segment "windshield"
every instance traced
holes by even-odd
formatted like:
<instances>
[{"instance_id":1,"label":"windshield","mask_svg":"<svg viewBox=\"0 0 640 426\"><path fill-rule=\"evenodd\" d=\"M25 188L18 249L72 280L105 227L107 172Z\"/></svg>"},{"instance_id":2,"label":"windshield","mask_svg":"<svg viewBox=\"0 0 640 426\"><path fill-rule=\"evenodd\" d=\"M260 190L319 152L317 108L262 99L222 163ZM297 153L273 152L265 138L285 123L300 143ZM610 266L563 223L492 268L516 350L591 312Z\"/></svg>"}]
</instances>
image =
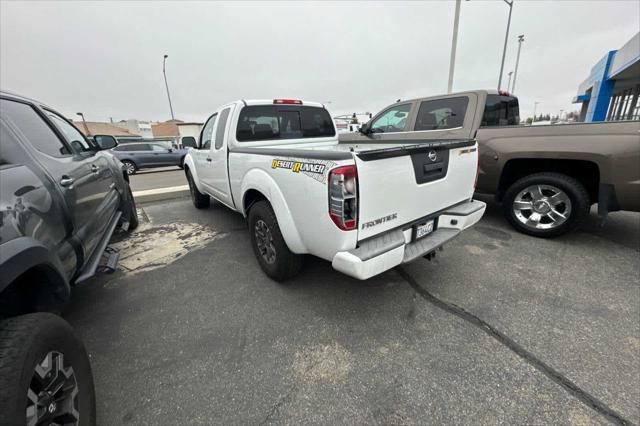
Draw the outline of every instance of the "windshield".
<instances>
[{"instance_id":1,"label":"windshield","mask_svg":"<svg viewBox=\"0 0 640 426\"><path fill-rule=\"evenodd\" d=\"M329 137L335 136L335 129L332 120L326 108L292 105L259 105L243 107L239 117L236 138L239 142L265 140Z\"/></svg>"}]
</instances>

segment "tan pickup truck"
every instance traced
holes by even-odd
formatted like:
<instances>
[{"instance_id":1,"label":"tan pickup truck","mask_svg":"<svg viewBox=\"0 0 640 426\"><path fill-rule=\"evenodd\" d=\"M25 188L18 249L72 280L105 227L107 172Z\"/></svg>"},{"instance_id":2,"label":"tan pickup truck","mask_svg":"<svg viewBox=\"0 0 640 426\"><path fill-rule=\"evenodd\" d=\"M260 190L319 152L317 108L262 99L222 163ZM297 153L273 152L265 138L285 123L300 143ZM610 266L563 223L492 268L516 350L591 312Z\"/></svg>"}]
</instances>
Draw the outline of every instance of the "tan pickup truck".
<instances>
[{"instance_id":1,"label":"tan pickup truck","mask_svg":"<svg viewBox=\"0 0 640 426\"><path fill-rule=\"evenodd\" d=\"M504 92L480 90L397 102L378 113L359 132L340 135L340 140L351 143L361 141L410 145L412 141L426 138L443 139L475 138L479 144L480 160L476 192L495 194L496 200L502 203L506 219L520 232L540 237L554 237L575 229L588 214L591 206L597 202L599 215L603 220L609 212L620 210L640 211L640 121L632 121L536 126L520 126L518 99Z\"/></svg>"}]
</instances>

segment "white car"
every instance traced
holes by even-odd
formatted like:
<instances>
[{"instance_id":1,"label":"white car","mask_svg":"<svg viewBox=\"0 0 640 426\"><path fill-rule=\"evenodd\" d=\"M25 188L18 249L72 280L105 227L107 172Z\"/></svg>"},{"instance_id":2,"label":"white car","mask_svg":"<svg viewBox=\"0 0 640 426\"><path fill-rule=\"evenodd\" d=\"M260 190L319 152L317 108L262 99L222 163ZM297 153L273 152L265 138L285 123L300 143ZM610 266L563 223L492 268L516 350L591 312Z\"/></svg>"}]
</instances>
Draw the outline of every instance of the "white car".
<instances>
[{"instance_id":1,"label":"white car","mask_svg":"<svg viewBox=\"0 0 640 426\"><path fill-rule=\"evenodd\" d=\"M366 279L419 257L429 257L441 246L480 220L486 207L484 203L472 199L477 172L478 150L474 139L439 140L417 139L401 145L391 142L339 143L332 117L322 104L288 99L237 101L223 106L208 119L203 128L197 148L191 148L185 158L184 166L194 206L205 209L212 198L247 217L253 249L263 271L274 280L280 281L292 277L301 270L303 254L311 254L331 262L334 269L359 279Z\"/></svg>"}]
</instances>

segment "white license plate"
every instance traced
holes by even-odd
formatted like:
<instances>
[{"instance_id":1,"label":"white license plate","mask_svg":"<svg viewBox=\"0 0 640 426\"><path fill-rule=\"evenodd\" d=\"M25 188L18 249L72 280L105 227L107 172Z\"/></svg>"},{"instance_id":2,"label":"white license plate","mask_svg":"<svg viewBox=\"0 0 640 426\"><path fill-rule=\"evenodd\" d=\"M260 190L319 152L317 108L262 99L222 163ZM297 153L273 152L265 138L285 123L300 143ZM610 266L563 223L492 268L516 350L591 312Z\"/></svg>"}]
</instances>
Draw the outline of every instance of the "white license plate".
<instances>
[{"instance_id":1,"label":"white license plate","mask_svg":"<svg viewBox=\"0 0 640 426\"><path fill-rule=\"evenodd\" d=\"M429 221L425 223L420 225L416 225L415 240L419 239L433 232L434 228L434 220L429 220Z\"/></svg>"}]
</instances>

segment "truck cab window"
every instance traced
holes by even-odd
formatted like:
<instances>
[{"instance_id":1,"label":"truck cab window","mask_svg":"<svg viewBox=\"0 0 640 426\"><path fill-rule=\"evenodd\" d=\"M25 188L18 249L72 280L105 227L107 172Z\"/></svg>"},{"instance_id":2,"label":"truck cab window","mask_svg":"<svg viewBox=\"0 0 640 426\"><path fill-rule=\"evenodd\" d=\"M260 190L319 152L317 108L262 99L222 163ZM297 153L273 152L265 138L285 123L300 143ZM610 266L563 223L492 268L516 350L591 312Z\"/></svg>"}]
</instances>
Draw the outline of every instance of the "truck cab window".
<instances>
[{"instance_id":1,"label":"truck cab window","mask_svg":"<svg viewBox=\"0 0 640 426\"><path fill-rule=\"evenodd\" d=\"M487 99L485 104L485 108L481 124L482 127L499 126L510 126L519 124L519 108L518 99L512 96L492 95L487 95Z\"/></svg>"},{"instance_id":2,"label":"truck cab window","mask_svg":"<svg viewBox=\"0 0 640 426\"><path fill-rule=\"evenodd\" d=\"M468 104L468 97L457 97L422 101L418 112L414 129L416 131L449 129L462 127Z\"/></svg>"},{"instance_id":3,"label":"truck cab window","mask_svg":"<svg viewBox=\"0 0 640 426\"><path fill-rule=\"evenodd\" d=\"M2 99L0 102L0 116L5 117L18 128L36 149L45 154L55 157L62 157L71 155L69 149L65 146L54 132L31 106L23 103Z\"/></svg>"},{"instance_id":4,"label":"truck cab window","mask_svg":"<svg viewBox=\"0 0 640 426\"><path fill-rule=\"evenodd\" d=\"M230 108L226 108L221 112L220 116L220 120L217 127L215 141L215 150L220 149L223 145L224 134L227 120L230 112Z\"/></svg>"},{"instance_id":5,"label":"truck cab window","mask_svg":"<svg viewBox=\"0 0 640 426\"><path fill-rule=\"evenodd\" d=\"M56 127L61 131L71 146L73 151L78 154L85 152L94 151L94 150L82 133L79 131L65 119L57 114L50 111L46 111L47 114Z\"/></svg>"},{"instance_id":6,"label":"truck cab window","mask_svg":"<svg viewBox=\"0 0 640 426\"><path fill-rule=\"evenodd\" d=\"M236 134L236 139L240 142L244 142L264 140L299 139L335 136L335 130L331 117L326 109L312 106L284 105L275 106L271 105L256 105L244 107L240 112Z\"/></svg>"},{"instance_id":7,"label":"truck cab window","mask_svg":"<svg viewBox=\"0 0 640 426\"><path fill-rule=\"evenodd\" d=\"M217 117L217 113L210 117L204 127L203 127L200 139L199 149L204 150L209 150L211 147L211 142L213 135L213 130Z\"/></svg>"},{"instance_id":8,"label":"truck cab window","mask_svg":"<svg viewBox=\"0 0 640 426\"><path fill-rule=\"evenodd\" d=\"M380 116L373 121L370 128L374 133L379 132L379 133L400 132L405 131L406 123L411 107L411 103L391 107Z\"/></svg>"}]
</instances>

